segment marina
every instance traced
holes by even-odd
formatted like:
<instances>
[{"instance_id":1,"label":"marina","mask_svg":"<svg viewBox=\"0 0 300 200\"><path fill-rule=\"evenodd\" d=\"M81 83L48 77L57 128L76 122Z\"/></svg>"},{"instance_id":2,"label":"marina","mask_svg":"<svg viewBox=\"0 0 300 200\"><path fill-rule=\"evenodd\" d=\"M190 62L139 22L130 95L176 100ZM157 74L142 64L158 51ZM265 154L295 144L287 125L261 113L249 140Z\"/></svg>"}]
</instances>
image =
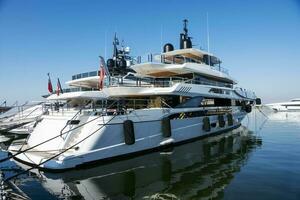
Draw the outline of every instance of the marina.
<instances>
[{"instance_id":1,"label":"marina","mask_svg":"<svg viewBox=\"0 0 300 200\"><path fill-rule=\"evenodd\" d=\"M270 10L270 2L241 2L233 0L226 2L206 2L189 0L185 4L152 0L148 2L92 2L56 2L50 1L36 2L30 0L26 3L6 2L0 4L0 24L3 29L0 35L0 199L24 199L147 199L151 200L246 199L285 199L292 200L300 198L300 136L300 103L298 85L299 60L295 59L300 52L298 36L300 32L297 7L294 1L273 2Z\"/></svg>"}]
</instances>

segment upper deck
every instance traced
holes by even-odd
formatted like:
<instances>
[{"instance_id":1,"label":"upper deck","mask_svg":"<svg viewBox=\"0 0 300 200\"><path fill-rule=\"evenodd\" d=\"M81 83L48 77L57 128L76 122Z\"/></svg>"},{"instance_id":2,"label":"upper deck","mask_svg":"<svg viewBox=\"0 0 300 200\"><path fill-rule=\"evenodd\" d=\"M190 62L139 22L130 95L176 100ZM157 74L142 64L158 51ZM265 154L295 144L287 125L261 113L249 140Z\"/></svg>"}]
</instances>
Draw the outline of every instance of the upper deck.
<instances>
[{"instance_id":1,"label":"upper deck","mask_svg":"<svg viewBox=\"0 0 300 200\"><path fill-rule=\"evenodd\" d=\"M189 48L185 49L178 49L171 51L165 52L161 54L165 59L167 61L178 63L182 63L182 61L181 57L190 59L194 61L195 62L200 63L204 62L204 57L205 55L212 56L214 56L213 55L209 53L198 49L192 48Z\"/></svg>"},{"instance_id":2,"label":"upper deck","mask_svg":"<svg viewBox=\"0 0 300 200\"><path fill-rule=\"evenodd\" d=\"M133 65L131 68L139 74L143 76L160 77L172 77L181 76L185 74L195 74L200 75L204 77L208 77L224 82L233 84L237 83L233 78L229 76L228 70L227 70L220 66L221 62L218 58L209 53L193 48L189 48L187 49L180 49L167 52L157 55L152 55L148 56L148 61L146 62Z\"/></svg>"}]
</instances>

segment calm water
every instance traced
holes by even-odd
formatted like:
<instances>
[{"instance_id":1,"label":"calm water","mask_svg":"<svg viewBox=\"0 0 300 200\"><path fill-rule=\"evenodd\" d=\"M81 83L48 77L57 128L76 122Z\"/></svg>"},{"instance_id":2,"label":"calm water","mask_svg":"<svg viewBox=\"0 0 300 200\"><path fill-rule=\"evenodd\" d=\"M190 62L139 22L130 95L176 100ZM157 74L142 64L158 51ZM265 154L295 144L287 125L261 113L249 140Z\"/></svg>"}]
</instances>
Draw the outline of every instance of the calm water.
<instances>
[{"instance_id":1,"label":"calm water","mask_svg":"<svg viewBox=\"0 0 300 200\"><path fill-rule=\"evenodd\" d=\"M300 199L300 114L286 113L273 114L267 119L257 111L253 111L243 122L243 126L233 131L187 144L179 146L164 152L158 152L115 163L57 174L33 172L21 176L15 180L20 189L33 199L154 199ZM8 177L23 170L12 162L8 161L0 165L3 172ZM0 156L5 157L4 152Z\"/></svg>"}]
</instances>

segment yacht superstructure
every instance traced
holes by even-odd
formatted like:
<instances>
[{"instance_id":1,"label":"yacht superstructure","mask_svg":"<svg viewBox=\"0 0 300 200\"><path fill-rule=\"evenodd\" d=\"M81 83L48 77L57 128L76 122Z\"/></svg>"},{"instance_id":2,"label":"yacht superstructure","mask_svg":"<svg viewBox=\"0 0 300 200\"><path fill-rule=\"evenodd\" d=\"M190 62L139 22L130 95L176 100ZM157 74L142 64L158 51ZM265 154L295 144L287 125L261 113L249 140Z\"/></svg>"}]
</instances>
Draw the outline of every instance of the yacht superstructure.
<instances>
[{"instance_id":1,"label":"yacht superstructure","mask_svg":"<svg viewBox=\"0 0 300 200\"><path fill-rule=\"evenodd\" d=\"M71 86L86 88L80 91L67 93L58 96L54 94L48 97L48 100L57 101L55 112L52 108L42 116L28 139L26 144L18 146L12 146L10 149L15 159L26 164L49 170L63 170L78 167L96 161L103 162L127 157L142 153L161 149L171 145L175 145L206 136L237 128L247 113L251 112L251 105L255 104L256 97L253 92L236 87L236 81L228 75L227 71L220 66L221 62L218 58L207 52L193 48L191 39L187 32L187 25L185 20L184 31L180 36L180 49L174 50L173 45L167 43L164 47L164 52L158 55L150 54L146 62L141 62L140 57L135 60L129 58L126 47L118 51L116 39L114 43L114 56L105 63L101 61L102 69L93 76L89 75L74 77L72 81L66 82ZM61 108L60 104L67 105L66 109ZM105 75L101 74L101 70L105 70Z\"/></svg>"}]
</instances>

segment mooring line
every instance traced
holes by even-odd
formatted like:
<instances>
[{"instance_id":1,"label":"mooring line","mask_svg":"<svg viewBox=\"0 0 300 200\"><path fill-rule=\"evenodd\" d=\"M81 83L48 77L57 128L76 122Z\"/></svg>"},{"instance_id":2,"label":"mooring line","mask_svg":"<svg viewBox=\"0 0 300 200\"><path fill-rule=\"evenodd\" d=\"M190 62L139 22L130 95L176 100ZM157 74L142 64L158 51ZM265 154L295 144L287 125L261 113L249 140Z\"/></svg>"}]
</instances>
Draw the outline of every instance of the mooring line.
<instances>
[{"instance_id":1,"label":"mooring line","mask_svg":"<svg viewBox=\"0 0 300 200\"><path fill-rule=\"evenodd\" d=\"M4 182L10 181L12 179L18 177L18 176L28 172L33 169L37 168L43 164L53 159L69 150L73 148L79 144L93 135L100 130L115 118L117 116L113 116L113 117L99 128L84 138L78 142L74 144L68 148L67 148L59 153L49 158L35 166L32 167L26 170L12 176L5 179Z\"/></svg>"},{"instance_id":2,"label":"mooring line","mask_svg":"<svg viewBox=\"0 0 300 200\"><path fill-rule=\"evenodd\" d=\"M100 118L100 117L104 117L105 116L101 115L97 117L80 125L76 126L76 127L58 135L48 139L49 140L46 140L40 143L28 148L24 150L22 150L15 154L9 156L5 158L0 160L0 163L4 162L12 158L13 158L18 155L26 152L32 149L48 142L59 137L79 128L86 125L87 124ZM107 108L108 109L113 106L116 102L115 100L114 102L110 104ZM22 149L24 145L24 142L21 148Z\"/></svg>"}]
</instances>

